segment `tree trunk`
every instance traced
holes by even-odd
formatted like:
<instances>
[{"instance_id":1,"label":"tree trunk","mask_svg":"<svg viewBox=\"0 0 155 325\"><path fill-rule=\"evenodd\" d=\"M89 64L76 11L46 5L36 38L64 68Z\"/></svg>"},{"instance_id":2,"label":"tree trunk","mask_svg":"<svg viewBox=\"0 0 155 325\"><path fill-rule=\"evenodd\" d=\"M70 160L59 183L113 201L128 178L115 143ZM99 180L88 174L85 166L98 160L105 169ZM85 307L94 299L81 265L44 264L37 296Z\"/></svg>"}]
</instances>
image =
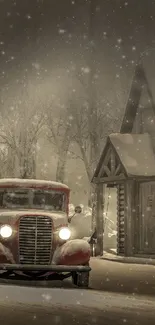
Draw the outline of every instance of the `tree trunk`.
<instances>
[{"instance_id":1,"label":"tree trunk","mask_svg":"<svg viewBox=\"0 0 155 325\"><path fill-rule=\"evenodd\" d=\"M65 170L67 158L67 152L63 152L63 154L61 153L59 154L58 159L57 165L56 176L56 180L57 182L61 182L64 183L65 175Z\"/></svg>"},{"instance_id":2,"label":"tree trunk","mask_svg":"<svg viewBox=\"0 0 155 325\"><path fill-rule=\"evenodd\" d=\"M15 154L13 150L9 147L8 150L7 166L7 177L14 177L15 175Z\"/></svg>"},{"instance_id":3,"label":"tree trunk","mask_svg":"<svg viewBox=\"0 0 155 325\"><path fill-rule=\"evenodd\" d=\"M96 195L96 188L95 184L91 183L91 179L90 182L90 186L88 196L88 205L91 209L95 201Z\"/></svg>"},{"instance_id":4,"label":"tree trunk","mask_svg":"<svg viewBox=\"0 0 155 325\"><path fill-rule=\"evenodd\" d=\"M96 209L97 199L97 195L96 184L94 184L90 183L90 189L88 201L88 205L91 209L92 207L92 234L95 231L96 227Z\"/></svg>"},{"instance_id":5,"label":"tree trunk","mask_svg":"<svg viewBox=\"0 0 155 325\"><path fill-rule=\"evenodd\" d=\"M59 182L64 183L65 175L65 171L67 159L67 156L70 143L70 139L67 133L66 140L65 138L58 153L57 169L56 172L56 181Z\"/></svg>"},{"instance_id":6,"label":"tree trunk","mask_svg":"<svg viewBox=\"0 0 155 325\"><path fill-rule=\"evenodd\" d=\"M24 179L27 179L36 178L36 156L35 158L34 153L29 153L29 157L28 158L21 155L20 159L19 160L20 177Z\"/></svg>"}]
</instances>

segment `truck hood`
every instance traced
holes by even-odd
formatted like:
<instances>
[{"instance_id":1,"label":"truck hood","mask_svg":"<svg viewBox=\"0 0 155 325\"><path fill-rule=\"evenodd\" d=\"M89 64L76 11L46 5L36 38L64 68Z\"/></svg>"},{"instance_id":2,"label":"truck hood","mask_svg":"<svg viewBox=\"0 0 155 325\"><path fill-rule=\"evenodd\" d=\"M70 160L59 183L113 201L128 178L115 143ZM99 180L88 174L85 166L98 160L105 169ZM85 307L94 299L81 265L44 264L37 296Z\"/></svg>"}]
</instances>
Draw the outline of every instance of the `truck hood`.
<instances>
[{"instance_id":1,"label":"truck hood","mask_svg":"<svg viewBox=\"0 0 155 325\"><path fill-rule=\"evenodd\" d=\"M64 212L49 212L42 210L33 210L27 209L29 210L24 209L26 210L1 210L0 213L0 224L8 224L13 225L17 223L17 222L20 218L21 217L25 215L46 216L50 217L53 221L53 225L55 229L60 227L62 226L66 226L68 225L68 221L67 214Z\"/></svg>"}]
</instances>

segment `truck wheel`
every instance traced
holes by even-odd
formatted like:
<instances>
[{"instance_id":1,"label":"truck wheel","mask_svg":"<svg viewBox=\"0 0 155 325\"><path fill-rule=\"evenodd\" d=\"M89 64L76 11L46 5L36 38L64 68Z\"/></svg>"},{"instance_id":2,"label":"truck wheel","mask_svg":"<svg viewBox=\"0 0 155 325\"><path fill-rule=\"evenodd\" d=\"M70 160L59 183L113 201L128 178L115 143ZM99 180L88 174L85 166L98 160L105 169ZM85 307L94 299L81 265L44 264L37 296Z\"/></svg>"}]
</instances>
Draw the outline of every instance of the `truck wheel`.
<instances>
[{"instance_id":1,"label":"truck wheel","mask_svg":"<svg viewBox=\"0 0 155 325\"><path fill-rule=\"evenodd\" d=\"M89 272L73 272L72 275L72 283L78 287L84 288L88 288L89 286Z\"/></svg>"}]
</instances>

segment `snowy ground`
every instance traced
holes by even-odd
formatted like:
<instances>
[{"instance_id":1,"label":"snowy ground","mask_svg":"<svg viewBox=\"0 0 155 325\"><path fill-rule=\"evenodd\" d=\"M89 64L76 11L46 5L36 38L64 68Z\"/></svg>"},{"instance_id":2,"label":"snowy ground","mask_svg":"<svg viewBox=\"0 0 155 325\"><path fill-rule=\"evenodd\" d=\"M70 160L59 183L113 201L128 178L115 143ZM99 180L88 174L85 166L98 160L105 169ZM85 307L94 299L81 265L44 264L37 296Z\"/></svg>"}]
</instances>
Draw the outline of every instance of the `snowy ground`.
<instances>
[{"instance_id":1,"label":"snowy ground","mask_svg":"<svg viewBox=\"0 0 155 325\"><path fill-rule=\"evenodd\" d=\"M146 299L146 297L140 297L127 296L120 294L112 294L88 290L55 288L37 288L0 285L0 320L2 324L9 325L25 325L32 322L39 325L60 324L80 324L112 325L115 320L115 324L121 324L125 323L130 324L155 324L155 315L154 311L155 299Z\"/></svg>"},{"instance_id":2,"label":"snowy ground","mask_svg":"<svg viewBox=\"0 0 155 325\"><path fill-rule=\"evenodd\" d=\"M91 274L90 283L91 287L97 290L104 290L112 292L133 293L143 294L150 295L155 295L155 265L149 265L131 264L114 262L97 258L92 258L91 263L92 270Z\"/></svg>"},{"instance_id":3,"label":"snowy ground","mask_svg":"<svg viewBox=\"0 0 155 325\"><path fill-rule=\"evenodd\" d=\"M84 324L110 325L114 323L116 324L147 325L155 325L155 314L154 310L155 302L155 296L154 275L155 267L151 266L131 265L101 260L94 257L91 261L92 269L90 283L91 287L95 289L83 290L75 288L68 280L63 283L63 288L61 283L50 283L45 287L43 282L41 287L34 287L10 285L0 285L0 320L2 324L9 325L26 325L33 321L36 325L66 324L70 323L71 325ZM137 292L145 294L154 293L154 297L134 294ZM129 292L131 294L116 293L116 291Z\"/></svg>"}]
</instances>

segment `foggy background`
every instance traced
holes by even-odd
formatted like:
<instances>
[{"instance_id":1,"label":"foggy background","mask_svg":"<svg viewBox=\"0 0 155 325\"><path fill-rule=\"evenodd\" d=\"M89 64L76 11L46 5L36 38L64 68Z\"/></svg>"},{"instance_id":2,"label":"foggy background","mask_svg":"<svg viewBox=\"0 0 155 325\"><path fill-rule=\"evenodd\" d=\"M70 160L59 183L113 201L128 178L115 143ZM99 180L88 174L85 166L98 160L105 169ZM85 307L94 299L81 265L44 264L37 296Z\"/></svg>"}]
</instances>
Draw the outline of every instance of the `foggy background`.
<instances>
[{"instance_id":1,"label":"foggy background","mask_svg":"<svg viewBox=\"0 0 155 325\"><path fill-rule=\"evenodd\" d=\"M90 1L82 0L37 0L19 0L15 1L7 0L0 0L0 99L1 103L0 118L0 139L1 143L0 160L1 171L0 176L35 177L39 178L64 181L71 187L71 202L75 204L87 204L90 190L89 183L105 142L106 137L109 132L118 132L123 116L133 74L137 61L141 54L152 84L154 80L153 72L154 62L154 47L155 39L154 35L155 1L115 0L94 0L93 15L91 15Z\"/></svg>"}]
</instances>

